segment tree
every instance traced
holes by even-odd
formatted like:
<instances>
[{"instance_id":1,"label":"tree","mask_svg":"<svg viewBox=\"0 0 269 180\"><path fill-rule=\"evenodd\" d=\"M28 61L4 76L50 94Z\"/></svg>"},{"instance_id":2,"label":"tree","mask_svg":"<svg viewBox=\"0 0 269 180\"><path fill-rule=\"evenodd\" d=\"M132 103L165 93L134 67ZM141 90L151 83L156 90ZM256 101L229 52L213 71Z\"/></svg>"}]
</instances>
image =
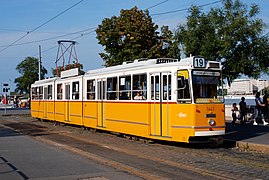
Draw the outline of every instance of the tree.
<instances>
[{"instance_id":1,"label":"tree","mask_svg":"<svg viewBox=\"0 0 269 180\"><path fill-rule=\"evenodd\" d=\"M143 58L155 58L169 56L173 55L174 58L178 57L179 51L175 54L177 46L173 44L177 42L172 40L172 32L166 26L163 30L162 35L164 36L158 36L159 32L157 32L158 26L153 23L148 11L144 11L140 10L136 7L129 10L121 10L119 17L114 16L110 18L105 18L96 30L98 40L101 45L105 47L105 53L99 53L101 57L105 62L105 66L109 66L121 64L125 61L132 61L136 59ZM163 48L163 43L167 40L166 48Z\"/></svg>"},{"instance_id":2,"label":"tree","mask_svg":"<svg viewBox=\"0 0 269 180\"><path fill-rule=\"evenodd\" d=\"M259 12L259 6L253 3L250 8L238 0L222 0L223 6L221 7L212 8L208 13L203 13L199 7L193 5L190 9L190 14L187 19L187 23L178 27L176 38L182 44L184 52L187 55L191 54L204 56L210 60L215 60L223 63L223 72L229 83L234 79L243 74L250 77L258 78L261 72L268 73L268 65L267 61L269 57L269 48L268 37L263 35L263 32L265 25L262 20L256 17Z\"/></svg>"},{"instance_id":3,"label":"tree","mask_svg":"<svg viewBox=\"0 0 269 180\"><path fill-rule=\"evenodd\" d=\"M30 91L31 84L32 84L37 80L39 79L39 73L38 75L39 69L39 63L37 58L31 57L26 57L21 63L17 65L16 69L21 75L21 76L15 79L15 83L17 83L15 91L21 93L21 94L25 93L29 93ZM46 73L47 75L47 71L42 65L41 70L41 79L44 79L45 75Z\"/></svg>"},{"instance_id":4,"label":"tree","mask_svg":"<svg viewBox=\"0 0 269 180\"><path fill-rule=\"evenodd\" d=\"M215 26L213 23L212 19L209 17L204 13L203 14L199 8L200 7L193 6L189 9L191 14L187 17L187 24L185 25L180 25L178 29L178 33L176 35L177 38L180 42L183 47L183 50L186 56L193 55L201 55L205 57L210 60L215 60L219 58L218 56L220 47L220 42L215 31Z\"/></svg>"}]
</instances>

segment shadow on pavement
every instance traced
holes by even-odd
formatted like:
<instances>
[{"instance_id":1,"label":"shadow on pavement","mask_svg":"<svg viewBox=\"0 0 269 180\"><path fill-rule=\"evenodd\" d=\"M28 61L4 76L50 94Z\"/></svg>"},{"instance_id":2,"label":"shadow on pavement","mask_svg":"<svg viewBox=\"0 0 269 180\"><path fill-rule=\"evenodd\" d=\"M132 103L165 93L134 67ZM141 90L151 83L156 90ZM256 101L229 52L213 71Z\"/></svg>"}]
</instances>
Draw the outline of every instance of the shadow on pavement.
<instances>
[{"instance_id":1,"label":"shadow on pavement","mask_svg":"<svg viewBox=\"0 0 269 180\"><path fill-rule=\"evenodd\" d=\"M253 142L260 143L269 145L268 136L269 138L269 126L265 126L261 125L255 126L251 124L253 123L243 124L244 125L236 124L234 127L230 122L226 122L226 134L224 137L225 139L237 141L248 140L252 139L250 140Z\"/></svg>"}]
</instances>

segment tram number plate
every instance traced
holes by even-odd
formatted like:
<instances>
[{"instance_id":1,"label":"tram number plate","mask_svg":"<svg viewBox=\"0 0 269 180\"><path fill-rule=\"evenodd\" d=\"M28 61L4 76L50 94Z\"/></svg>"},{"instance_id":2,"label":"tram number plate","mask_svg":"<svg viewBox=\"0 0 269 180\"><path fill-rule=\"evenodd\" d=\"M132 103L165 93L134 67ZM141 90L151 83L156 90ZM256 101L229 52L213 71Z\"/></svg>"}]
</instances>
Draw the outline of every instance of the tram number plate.
<instances>
[{"instance_id":1,"label":"tram number plate","mask_svg":"<svg viewBox=\"0 0 269 180\"><path fill-rule=\"evenodd\" d=\"M214 111L214 107L212 106L208 106L207 109L207 111Z\"/></svg>"},{"instance_id":2,"label":"tram number plate","mask_svg":"<svg viewBox=\"0 0 269 180\"><path fill-rule=\"evenodd\" d=\"M194 58L194 67L203 68L205 67L205 62L204 58L200 58L196 57L198 58Z\"/></svg>"}]
</instances>

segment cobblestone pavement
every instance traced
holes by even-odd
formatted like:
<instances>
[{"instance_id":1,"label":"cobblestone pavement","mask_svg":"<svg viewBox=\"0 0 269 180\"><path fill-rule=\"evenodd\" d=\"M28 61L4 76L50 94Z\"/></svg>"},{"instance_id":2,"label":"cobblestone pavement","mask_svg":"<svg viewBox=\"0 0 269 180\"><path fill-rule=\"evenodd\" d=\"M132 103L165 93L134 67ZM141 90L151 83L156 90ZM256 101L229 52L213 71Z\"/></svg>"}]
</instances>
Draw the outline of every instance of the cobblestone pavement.
<instances>
[{"instance_id":1,"label":"cobblestone pavement","mask_svg":"<svg viewBox=\"0 0 269 180\"><path fill-rule=\"evenodd\" d=\"M32 136L35 138L41 138L71 147L82 152L90 153L117 163L131 167L130 171L134 172L134 169L142 171L147 174L151 174L156 177L160 177L172 179L192 179L194 178L205 179L269 179L269 158L268 154L234 148L222 147L217 147L206 144L202 145L192 145L181 143L153 142L147 143L120 137L114 134L110 134L102 132L93 132L79 127L58 125L56 126L50 122L41 122L29 117L1 117L1 123L5 126L17 129L18 132ZM189 175L193 172L193 176Z\"/></svg>"}]
</instances>

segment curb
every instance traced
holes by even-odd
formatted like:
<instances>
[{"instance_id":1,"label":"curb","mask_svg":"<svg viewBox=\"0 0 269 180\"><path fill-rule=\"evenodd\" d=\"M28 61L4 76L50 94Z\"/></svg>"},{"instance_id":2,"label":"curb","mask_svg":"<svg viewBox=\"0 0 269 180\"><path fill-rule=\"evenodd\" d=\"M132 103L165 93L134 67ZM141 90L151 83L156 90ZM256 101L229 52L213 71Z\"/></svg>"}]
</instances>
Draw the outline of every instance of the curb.
<instances>
[{"instance_id":1,"label":"curb","mask_svg":"<svg viewBox=\"0 0 269 180\"><path fill-rule=\"evenodd\" d=\"M254 151L262 153L269 154L269 147L268 145L253 143L241 141L232 140L228 139L223 140L227 142L235 145L233 146L242 150L250 151Z\"/></svg>"},{"instance_id":2,"label":"curb","mask_svg":"<svg viewBox=\"0 0 269 180\"><path fill-rule=\"evenodd\" d=\"M247 150L256 151L264 153L269 154L269 146L267 145L252 143L240 141L237 141L236 143L236 147L240 148L241 149Z\"/></svg>"}]
</instances>

